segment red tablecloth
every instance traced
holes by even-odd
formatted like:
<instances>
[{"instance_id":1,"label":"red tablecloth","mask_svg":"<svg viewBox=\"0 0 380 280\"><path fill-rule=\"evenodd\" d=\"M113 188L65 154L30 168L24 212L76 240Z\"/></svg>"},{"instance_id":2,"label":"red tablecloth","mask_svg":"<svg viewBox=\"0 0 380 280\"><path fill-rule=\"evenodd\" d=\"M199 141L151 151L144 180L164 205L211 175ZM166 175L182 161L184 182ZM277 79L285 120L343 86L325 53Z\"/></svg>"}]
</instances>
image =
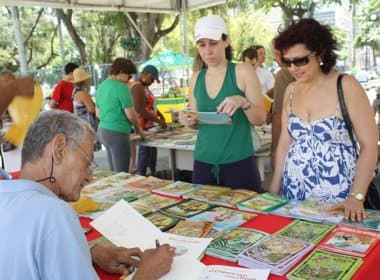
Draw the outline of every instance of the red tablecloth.
<instances>
[{"instance_id":1,"label":"red tablecloth","mask_svg":"<svg viewBox=\"0 0 380 280\"><path fill-rule=\"evenodd\" d=\"M260 214L253 219L242 225L242 227L252 228L264 231L268 233L273 233L290 223L294 219L268 214L269 215ZM380 264L380 245L377 245L371 253L365 258L364 257L364 262L352 279L358 280L359 279L367 280L370 279L375 279L378 272L377 264ZM237 266L237 264L229 261L227 261L213 257L205 256L202 260L203 263L207 265L214 264ZM120 275L114 275L108 274L96 267L99 277L103 280L108 280L119 279ZM97 237L101 236L97 231L93 230L93 231L87 234L87 239L91 240ZM89 225L90 219L80 218L83 227L88 227ZM269 280L286 279L286 275L282 277L270 274Z\"/></svg>"}]
</instances>

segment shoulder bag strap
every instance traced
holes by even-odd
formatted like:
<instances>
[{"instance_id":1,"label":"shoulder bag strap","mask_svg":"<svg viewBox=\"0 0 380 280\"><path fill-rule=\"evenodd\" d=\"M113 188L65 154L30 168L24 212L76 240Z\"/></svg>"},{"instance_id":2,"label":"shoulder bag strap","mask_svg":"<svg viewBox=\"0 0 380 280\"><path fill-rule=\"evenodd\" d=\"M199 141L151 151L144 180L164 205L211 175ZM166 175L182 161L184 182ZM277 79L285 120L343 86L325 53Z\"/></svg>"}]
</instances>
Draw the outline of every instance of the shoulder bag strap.
<instances>
[{"instance_id":1,"label":"shoulder bag strap","mask_svg":"<svg viewBox=\"0 0 380 280\"><path fill-rule=\"evenodd\" d=\"M340 107L345 124L348 131L351 142L352 142L356 157L358 155L356 142L353 135L353 127L352 122L349 116L347 108L345 103L342 85L342 79L345 74L340 74L338 77L337 82L337 86L338 96Z\"/></svg>"}]
</instances>

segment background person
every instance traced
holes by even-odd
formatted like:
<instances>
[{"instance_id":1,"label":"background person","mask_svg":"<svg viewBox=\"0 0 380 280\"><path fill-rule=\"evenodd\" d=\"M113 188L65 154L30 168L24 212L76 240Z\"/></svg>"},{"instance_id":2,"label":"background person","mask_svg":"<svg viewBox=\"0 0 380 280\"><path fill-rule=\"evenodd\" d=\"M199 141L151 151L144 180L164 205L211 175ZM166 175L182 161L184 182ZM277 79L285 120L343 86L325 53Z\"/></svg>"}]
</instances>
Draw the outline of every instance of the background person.
<instances>
[{"instance_id":1,"label":"background person","mask_svg":"<svg viewBox=\"0 0 380 280\"><path fill-rule=\"evenodd\" d=\"M218 15L209 15L198 20L195 25L195 39L198 50L198 57L202 62L196 61L195 65L202 67L201 71L194 72L190 80L189 106L191 110L211 112L222 112L232 116L232 124L226 125L198 125L199 130L194 153L193 183L219 185L223 185L235 188L250 188L257 191L261 191L261 181L254 157L250 125L255 124L261 125L265 120L265 112L259 82L251 65L230 63L232 52L226 24ZM180 112L179 119L182 124L191 125L198 124L195 115Z\"/></svg>"},{"instance_id":2,"label":"background person","mask_svg":"<svg viewBox=\"0 0 380 280\"><path fill-rule=\"evenodd\" d=\"M43 113L29 127L22 150L21 172L19 180L2 180L0 191L0 208L3 214L0 220L0 248L10 254L0 254L0 279L99 279L92 265L93 261L108 272L117 273L127 273L127 268L131 265L139 266L135 279L156 279L170 270L173 257L173 253L167 244L158 248L142 252L137 248L128 249L119 247L107 248L97 244L90 251L77 216L71 206L67 202L79 200L81 190L91 179L91 165L93 158L93 143L96 135L88 123L74 115L67 112L56 110L51 110ZM140 257L140 262L135 258Z\"/></svg>"},{"instance_id":3,"label":"background person","mask_svg":"<svg viewBox=\"0 0 380 280\"><path fill-rule=\"evenodd\" d=\"M73 71L80 66L74 63L67 63L64 68L65 75L63 79L56 85L53 91L51 99L48 106L52 109L56 109L65 110L72 113L74 112L73 104L72 99L72 94L74 89L73 78Z\"/></svg>"},{"instance_id":4,"label":"background person","mask_svg":"<svg viewBox=\"0 0 380 280\"><path fill-rule=\"evenodd\" d=\"M328 26L322 25L314 19L303 19L288 27L275 38L275 49L280 50L282 57L282 62L289 70L297 81L288 86L285 95L282 113L281 133L277 149L274 175L270 187L271 192L278 193L290 199L302 200L312 198L337 204L336 208L345 208L345 219L362 220L365 214L363 203L377 160L377 133L372 111L367 97L363 89L355 78L347 75L342 79L342 85L347 107L360 148L360 154L357 160L355 152L342 116L338 100L337 87L338 74L333 68L336 63L336 53L337 43Z\"/></svg>"},{"instance_id":5,"label":"background person","mask_svg":"<svg viewBox=\"0 0 380 280\"><path fill-rule=\"evenodd\" d=\"M133 62L124 58L116 58L111 66L109 77L99 85L96 95L96 106L97 116L99 120L99 124L97 133L99 141L105 146L107 154L107 158L110 170L117 172L128 172L130 163L130 136L132 124L134 126L135 132L143 138L145 135L138 122L131 95L130 90L127 84L132 75L136 73L137 69Z\"/></svg>"},{"instance_id":6,"label":"background person","mask_svg":"<svg viewBox=\"0 0 380 280\"><path fill-rule=\"evenodd\" d=\"M138 114L139 123L141 128L146 131L153 127L156 122L163 128L167 127L164 116L159 110L154 108L155 98L149 87L155 81L159 83L158 70L157 68L151 65L144 66L144 68L138 78L130 87L135 109ZM138 149L137 166L137 174L146 175L147 166L149 167L151 175L155 177L157 160L157 148L153 147L142 146L140 145Z\"/></svg>"},{"instance_id":7,"label":"background person","mask_svg":"<svg viewBox=\"0 0 380 280\"><path fill-rule=\"evenodd\" d=\"M292 76L287 67L284 67L281 61L281 53L274 49L274 56L277 63L281 68L275 76L273 91L272 119L272 124L271 128L272 130L271 137L272 135L271 144L271 165L274 170L275 164L275 158L277 146L279 139L281 131L281 115L283 106L283 102L286 88L290 83L295 81L294 77Z\"/></svg>"}]
</instances>

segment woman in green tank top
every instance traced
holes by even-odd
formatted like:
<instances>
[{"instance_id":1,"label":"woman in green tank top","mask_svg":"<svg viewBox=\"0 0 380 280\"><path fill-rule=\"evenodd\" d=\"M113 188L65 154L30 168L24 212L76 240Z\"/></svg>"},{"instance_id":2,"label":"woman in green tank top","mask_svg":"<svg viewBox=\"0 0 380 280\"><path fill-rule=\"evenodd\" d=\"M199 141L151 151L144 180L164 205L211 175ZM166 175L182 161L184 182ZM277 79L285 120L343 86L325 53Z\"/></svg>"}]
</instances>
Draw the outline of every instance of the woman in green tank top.
<instances>
[{"instance_id":1,"label":"woman in green tank top","mask_svg":"<svg viewBox=\"0 0 380 280\"><path fill-rule=\"evenodd\" d=\"M232 52L226 24L219 16L212 15L201 18L197 21L195 27L195 37L198 53L199 71L194 71L190 81L189 103L191 110L202 112L222 112L228 114L233 121L229 124L218 125L200 124L194 115L180 112L180 122L187 125L193 125L198 124L199 132L194 154L193 183L223 185L235 188L245 188L261 191L261 181L253 155L252 140L250 129L250 125L262 125L265 121L266 115L259 82L253 68L243 64L236 64L229 62L232 58Z\"/></svg>"}]
</instances>

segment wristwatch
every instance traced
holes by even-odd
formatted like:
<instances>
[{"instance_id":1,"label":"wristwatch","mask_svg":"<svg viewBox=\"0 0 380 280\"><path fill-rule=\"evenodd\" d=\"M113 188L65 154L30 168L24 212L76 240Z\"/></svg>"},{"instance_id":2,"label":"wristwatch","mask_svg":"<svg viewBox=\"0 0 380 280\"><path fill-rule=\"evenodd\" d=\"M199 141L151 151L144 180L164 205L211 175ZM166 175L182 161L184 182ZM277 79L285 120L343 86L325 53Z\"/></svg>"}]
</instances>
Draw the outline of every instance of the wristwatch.
<instances>
[{"instance_id":1,"label":"wristwatch","mask_svg":"<svg viewBox=\"0 0 380 280\"><path fill-rule=\"evenodd\" d=\"M360 201L364 201L364 195L361 193L350 192L350 193L349 195Z\"/></svg>"}]
</instances>

